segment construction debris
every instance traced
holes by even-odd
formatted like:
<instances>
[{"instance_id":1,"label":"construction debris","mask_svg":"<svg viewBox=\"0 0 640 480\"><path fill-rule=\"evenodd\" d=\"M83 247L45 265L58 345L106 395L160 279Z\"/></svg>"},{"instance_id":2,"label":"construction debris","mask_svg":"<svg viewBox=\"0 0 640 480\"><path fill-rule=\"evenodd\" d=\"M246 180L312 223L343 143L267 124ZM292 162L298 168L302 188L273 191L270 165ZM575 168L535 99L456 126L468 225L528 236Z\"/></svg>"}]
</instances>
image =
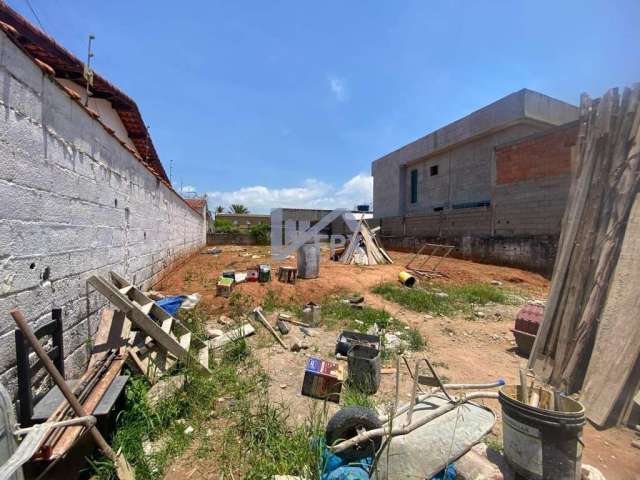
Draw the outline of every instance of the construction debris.
<instances>
[{"instance_id":1,"label":"construction debris","mask_svg":"<svg viewBox=\"0 0 640 480\"><path fill-rule=\"evenodd\" d=\"M283 313L278 314L278 319L289 323L297 326L306 327L310 327L310 325L306 323L298 321L293 319L291 315Z\"/></svg>"},{"instance_id":2,"label":"construction debris","mask_svg":"<svg viewBox=\"0 0 640 480\"><path fill-rule=\"evenodd\" d=\"M424 243L406 265L405 268L417 275L429 278L445 276L442 272L438 271L438 267L444 259L446 259L455 247L451 245L444 245L428 243ZM426 259L419 263L417 261L423 252L423 251L429 247L430 251L427 255Z\"/></svg>"},{"instance_id":3,"label":"construction debris","mask_svg":"<svg viewBox=\"0 0 640 480\"><path fill-rule=\"evenodd\" d=\"M255 331L254 327L250 323L245 323L239 327L229 331L220 336L210 340L208 343L211 350L217 349L225 345L230 342L252 335Z\"/></svg>"},{"instance_id":4,"label":"construction debris","mask_svg":"<svg viewBox=\"0 0 640 480\"><path fill-rule=\"evenodd\" d=\"M321 321L321 307L313 302L309 302L303 306L302 314L305 321L310 327L315 327L319 325Z\"/></svg>"},{"instance_id":5,"label":"construction debris","mask_svg":"<svg viewBox=\"0 0 640 480\"><path fill-rule=\"evenodd\" d=\"M344 264L370 265L383 264L389 264L393 263L391 258L380 244L375 235L369 228L365 220L361 219L352 235L348 245L338 260Z\"/></svg>"},{"instance_id":6,"label":"construction debris","mask_svg":"<svg viewBox=\"0 0 640 480\"><path fill-rule=\"evenodd\" d=\"M134 364L153 384L159 375L170 369L179 361L192 363L208 373L209 352L207 344L198 339L181 321L170 315L136 287L114 272L110 272L110 281L98 276L91 276L86 282L103 295L126 316L139 331L132 332L129 342L130 346L129 352ZM197 356L192 353L195 349Z\"/></svg>"},{"instance_id":7,"label":"construction debris","mask_svg":"<svg viewBox=\"0 0 640 480\"><path fill-rule=\"evenodd\" d=\"M272 335L285 350L288 350L288 348L278 334L269 323L264 316L260 307L253 309L255 319L262 323Z\"/></svg>"},{"instance_id":8,"label":"construction debris","mask_svg":"<svg viewBox=\"0 0 640 480\"><path fill-rule=\"evenodd\" d=\"M344 366L318 358L310 357L307 362L304 377L302 389L302 395L338 403L339 401L342 384L346 378L345 375Z\"/></svg>"},{"instance_id":9,"label":"construction debris","mask_svg":"<svg viewBox=\"0 0 640 480\"><path fill-rule=\"evenodd\" d=\"M629 320L640 315L636 284L640 279L640 244L637 240L640 233L640 104L640 83L620 94L616 88L595 100L584 94L581 99L580 125L572 183L563 222L547 307L529 361L529 367L546 382L569 393L581 390L581 398L590 420L600 426L625 422L633 407L633 398L640 386L636 368L640 355L640 322Z\"/></svg>"},{"instance_id":10,"label":"construction debris","mask_svg":"<svg viewBox=\"0 0 640 480\"><path fill-rule=\"evenodd\" d=\"M289 333L289 328L285 323L285 322L279 319L277 319L276 322L276 326L282 335L285 335Z\"/></svg>"}]
</instances>

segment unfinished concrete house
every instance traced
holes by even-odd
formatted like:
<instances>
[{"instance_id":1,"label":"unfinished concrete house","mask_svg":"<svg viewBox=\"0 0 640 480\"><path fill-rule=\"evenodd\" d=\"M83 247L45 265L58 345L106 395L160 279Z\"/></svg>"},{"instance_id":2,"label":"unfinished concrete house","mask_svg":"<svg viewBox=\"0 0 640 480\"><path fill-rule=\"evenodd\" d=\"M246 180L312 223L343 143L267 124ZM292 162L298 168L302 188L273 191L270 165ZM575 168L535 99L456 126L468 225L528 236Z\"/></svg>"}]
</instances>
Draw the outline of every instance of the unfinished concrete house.
<instances>
[{"instance_id":1,"label":"unfinished concrete house","mask_svg":"<svg viewBox=\"0 0 640 480\"><path fill-rule=\"evenodd\" d=\"M100 75L95 75L90 97L87 102L83 63L0 1L0 111L0 334L0 381L15 395L16 381L14 323L8 313L11 308L19 307L34 327L50 319L52 307L63 308L65 362L69 375L83 367L90 338L95 331L100 311L107 301L97 294L88 292L85 282L89 276L114 270L138 285L150 286L177 260L199 250L206 240L206 222L202 208L197 212L172 188L135 102Z\"/></svg>"},{"instance_id":2,"label":"unfinished concrete house","mask_svg":"<svg viewBox=\"0 0 640 480\"><path fill-rule=\"evenodd\" d=\"M560 225L569 187L571 146L576 142L578 109L574 106L534 91L524 89L507 96L427 135L373 162L372 173L374 180L374 209L386 246L394 248L413 249L425 240L456 245L456 254L468 258L520 266L547 273L551 272Z\"/></svg>"}]
</instances>

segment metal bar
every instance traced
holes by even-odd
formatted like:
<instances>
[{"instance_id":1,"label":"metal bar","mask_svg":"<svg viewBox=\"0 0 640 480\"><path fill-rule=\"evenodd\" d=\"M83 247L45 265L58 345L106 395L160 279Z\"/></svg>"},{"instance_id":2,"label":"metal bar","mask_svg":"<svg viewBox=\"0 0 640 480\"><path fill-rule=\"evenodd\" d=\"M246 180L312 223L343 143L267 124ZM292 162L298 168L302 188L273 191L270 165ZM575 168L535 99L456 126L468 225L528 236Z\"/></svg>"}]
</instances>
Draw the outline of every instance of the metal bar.
<instances>
[{"instance_id":1,"label":"metal bar","mask_svg":"<svg viewBox=\"0 0 640 480\"><path fill-rule=\"evenodd\" d=\"M474 392L465 396L456 402L451 402L437 408L414 424L405 424L404 426L395 428L390 431L385 426L364 432L331 447L329 447L332 452L338 453L358 444L366 442L377 437L387 436L392 437L401 435L405 435L422 426L436 418L454 409L464 403L471 400L481 398L494 399L498 399L498 393L494 392Z\"/></svg>"},{"instance_id":2,"label":"metal bar","mask_svg":"<svg viewBox=\"0 0 640 480\"><path fill-rule=\"evenodd\" d=\"M56 428L82 424L86 426L93 426L96 422L96 418L90 414L86 416L73 418L54 422L45 422L37 425L39 426L51 428ZM33 431L35 427L16 429L13 433L16 436L20 436L25 435Z\"/></svg>"},{"instance_id":3,"label":"metal bar","mask_svg":"<svg viewBox=\"0 0 640 480\"><path fill-rule=\"evenodd\" d=\"M412 391L410 403L406 421L405 423L405 427L411 423L412 416L413 414L413 410L415 406L417 394L417 390L419 371L419 366L420 364L418 360L416 362L414 373Z\"/></svg>"}]
</instances>

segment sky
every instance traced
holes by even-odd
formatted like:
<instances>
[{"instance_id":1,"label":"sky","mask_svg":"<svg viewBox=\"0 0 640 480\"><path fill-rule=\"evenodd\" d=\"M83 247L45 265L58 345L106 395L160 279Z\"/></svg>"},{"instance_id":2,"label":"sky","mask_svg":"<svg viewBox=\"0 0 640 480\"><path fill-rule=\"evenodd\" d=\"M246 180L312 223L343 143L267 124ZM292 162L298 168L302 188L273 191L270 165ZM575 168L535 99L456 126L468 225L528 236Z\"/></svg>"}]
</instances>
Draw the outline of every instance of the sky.
<instances>
[{"instance_id":1,"label":"sky","mask_svg":"<svg viewBox=\"0 0 640 480\"><path fill-rule=\"evenodd\" d=\"M178 191L208 193L210 207L242 203L254 212L265 213L274 207L345 208L372 201L371 161L502 97L526 87L577 105L581 91L597 97L610 87L627 85L640 80L640 0L576 1L571 0L367 1L275 1L61 0L8 0L10 5L79 57L85 60L88 34L95 34L93 68L133 98L140 108L162 162Z\"/></svg>"}]
</instances>

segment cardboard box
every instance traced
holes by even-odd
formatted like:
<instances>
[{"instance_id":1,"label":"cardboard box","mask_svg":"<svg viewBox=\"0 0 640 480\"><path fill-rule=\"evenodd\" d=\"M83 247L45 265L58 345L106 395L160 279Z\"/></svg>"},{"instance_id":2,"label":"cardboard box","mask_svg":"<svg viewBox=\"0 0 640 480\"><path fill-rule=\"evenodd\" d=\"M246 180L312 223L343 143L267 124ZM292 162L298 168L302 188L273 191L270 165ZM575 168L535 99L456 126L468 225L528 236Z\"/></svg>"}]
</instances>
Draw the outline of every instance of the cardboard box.
<instances>
[{"instance_id":1,"label":"cardboard box","mask_svg":"<svg viewBox=\"0 0 640 480\"><path fill-rule=\"evenodd\" d=\"M224 297L229 297L233 289L235 282L233 279L224 277L219 277L216 288L216 295Z\"/></svg>"},{"instance_id":2,"label":"cardboard box","mask_svg":"<svg viewBox=\"0 0 640 480\"><path fill-rule=\"evenodd\" d=\"M338 403L340 395L342 384L345 378L344 366L339 364L316 358L310 357L305 368L305 372L302 389L302 394L311 397L331 401Z\"/></svg>"}]
</instances>

